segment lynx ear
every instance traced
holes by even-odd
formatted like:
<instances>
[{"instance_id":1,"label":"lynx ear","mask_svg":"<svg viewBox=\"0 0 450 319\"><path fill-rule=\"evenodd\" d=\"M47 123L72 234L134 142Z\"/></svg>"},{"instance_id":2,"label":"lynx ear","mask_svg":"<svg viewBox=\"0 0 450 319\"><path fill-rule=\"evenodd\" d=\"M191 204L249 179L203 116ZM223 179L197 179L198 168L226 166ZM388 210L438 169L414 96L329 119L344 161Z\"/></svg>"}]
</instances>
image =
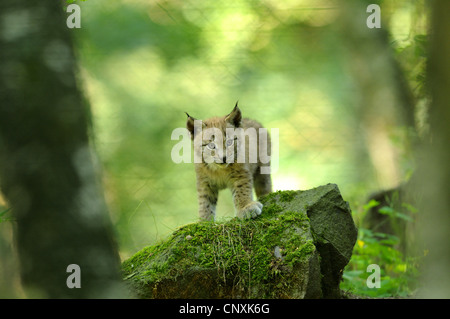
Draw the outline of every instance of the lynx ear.
<instances>
[{"instance_id":1,"label":"lynx ear","mask_svg":"<svg viewBox=\"0 0 450 319\"><path fill-rule=\"evenodd\" d=\"M238 102L236 102L236 104L232 112L225 117L225 121L226 121L232 124L236 127L239 127L241 123L242 117L240 109L238 107Z\"/></svg>"},{"instance_id":2,"label":"lynx ear","mask_svg":"<svg viewBox=\"0 0 450 319\"><path fill-rule=\"evenodd\" d=\"M189 132L190 132L191 138L193 141L195 135L199 129L201 130L200 126L199 128L198 126L198 122L196 124L195 121L198 121L201 122L203 128L204 126L205 128L205 123L204 123L192 117L186 112L185 112L188 118L187 119L186 126Z\"/></svg>"}]
</instances>

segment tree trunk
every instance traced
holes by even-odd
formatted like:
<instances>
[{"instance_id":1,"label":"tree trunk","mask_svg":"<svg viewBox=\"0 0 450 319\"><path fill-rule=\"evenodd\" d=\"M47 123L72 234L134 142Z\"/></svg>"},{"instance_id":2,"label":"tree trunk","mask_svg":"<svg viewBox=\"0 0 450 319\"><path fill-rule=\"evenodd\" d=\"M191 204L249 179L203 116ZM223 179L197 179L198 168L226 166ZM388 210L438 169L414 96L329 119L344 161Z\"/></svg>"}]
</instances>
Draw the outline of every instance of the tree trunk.
<instances>
[{"instance_id":1,"label":"tree trunk","mask_svg":"<svg viewBox=\"0 0 450 319\"><path fill-rule=\"evenodd\" d=\"M423 195L420 211L420 224L423 247L428 252L422 272L422 289L421 297L428 298L450 298L450 250L448 245L450 230L450 198L448 194L450 187L450 173L449 169L450 157L449 143L450 139L450 59L450 44L449 40L450 28L450 21L447 16L450 11L450 0L435 0L432 6L433 11L431 21L432 25L428 69L428 80L432 101L430 112L430 138L423 146L419 155L419 189Z\"/></svg>"},{"instance_id":2,"label":"tree trunk","mask_svg":"<svg viewBox=\"0 0 450 319\"><path fill-rule=\"evenodd\" d=\"M356 103L355 111L360 121L360 125L364 128L362 138L365 143L367 151L375 170L374 175L381 189L388 189L398 186L402 181L398 148L392 142L392 135L398 127L414 129L414 108L415 102L410 88L398 62L395 58L394 51L389 43L388 27L384 19L380 28L369 28L366 23L370 13L365 12L370 3L378 1L362 0L342 1L341 11L340 30L348 59L348 69L353 78L356 89L354 95Z\"/></svg>"},{"instance_id":3,"label":"tree trunk","mask_svg":"<svg viewBox=\"0 0 450 319\"><path fill-rule=\"evenodd\" d=\"M0 91L0 181L1 189L10 206L17 224L15 238L17 243L22 283L31 297L67 298L112 297L124 296L118 273L120 263L111 225L89 145L87 130L87 109L77 87L75 73L75 62L70 33L75 31L67 28L65 14L59 1L2 0L0 6ZM71 273L66 270L70 264L79 265L81 272L79 276L68 281L79 281L81 288L69 288L66 282Z\"/></svg>"}]
</instances>

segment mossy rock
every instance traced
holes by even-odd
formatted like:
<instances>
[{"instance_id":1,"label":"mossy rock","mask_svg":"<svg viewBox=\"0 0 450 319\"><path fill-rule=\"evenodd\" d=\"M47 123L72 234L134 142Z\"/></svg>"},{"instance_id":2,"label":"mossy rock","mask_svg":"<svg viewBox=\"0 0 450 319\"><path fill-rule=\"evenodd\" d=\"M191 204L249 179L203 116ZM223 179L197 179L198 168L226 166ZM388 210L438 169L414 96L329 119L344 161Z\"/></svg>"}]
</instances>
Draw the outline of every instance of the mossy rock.
<instances>
[{"instance_id":1,"label":"mossy rock","mask_svg":"<svg viewBox=\"0 0 450 319\"><path fill-rule=\"evenodd\" d=\"M338 297L339 283L342 273L343 263L347 264L351 254L339 245L330 244L339 239L337 234L330 235L330 228L347 224L340 222L336 223L337 218L329 217L324 219L332 222L328 226L314 225L325 218L317 216L317 210L331 212L322 208L323 205L332 206L332 210L342 206L349 213L348 205L340 198L340 202L328 202L336 192L340 195L336 185L331 184L307 191L288 191L272 193L261 199L264 206L262 215L253 220L245 220L233 219L225 223L201 222L191 224L181 227L162 243L144 248L122 264L123 276L133 294L141 298L303 298ZM337 262L337 266L323 265L325 260L329 262ZM341 239L350 243L348 239Z\"/></svg>"},{"instance_id":2,"label":"mossy rock","mask_svg":"<svg viewBox=\"0 0 450 319\"><path fill-rule=\"evenodd\" d=\"M344 201L336 184L329 184L305 191L290 191L276 192L268 195L264 198L261 201L267 209L274 205L279 206L281 211L294 210L306 213L310 221L310 227L314 240L314 244L318 251L320 256L320 265L322 277L322 292L324 298L340 298L340 292L339 285L341 281L344 268L350 260L357 237L357 229L354 223L349 205L346 201Z\"/></svg>"}]
</instances>

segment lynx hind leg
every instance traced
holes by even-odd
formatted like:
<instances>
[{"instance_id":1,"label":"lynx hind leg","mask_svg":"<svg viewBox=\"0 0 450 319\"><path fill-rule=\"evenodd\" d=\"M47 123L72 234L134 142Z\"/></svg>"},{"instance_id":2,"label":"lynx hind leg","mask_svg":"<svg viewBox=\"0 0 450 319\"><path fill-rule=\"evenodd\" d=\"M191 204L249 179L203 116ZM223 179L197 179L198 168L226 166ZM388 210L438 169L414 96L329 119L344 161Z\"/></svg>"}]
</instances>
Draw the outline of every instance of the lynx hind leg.
<instances>
[{"instance_id":1,"label":"lynx hind leg","mask_svg":"<svg viewBox=\"0 0 450 319\"><path fill-rule=\"evenodd\" d=\"M256 170L256 171L253 178L254 182L254 187L256 195L258 199L262 196L272 192L272 186L271 175L269 174L261 174L260 167Z\"/></svg>"}]
</instances>

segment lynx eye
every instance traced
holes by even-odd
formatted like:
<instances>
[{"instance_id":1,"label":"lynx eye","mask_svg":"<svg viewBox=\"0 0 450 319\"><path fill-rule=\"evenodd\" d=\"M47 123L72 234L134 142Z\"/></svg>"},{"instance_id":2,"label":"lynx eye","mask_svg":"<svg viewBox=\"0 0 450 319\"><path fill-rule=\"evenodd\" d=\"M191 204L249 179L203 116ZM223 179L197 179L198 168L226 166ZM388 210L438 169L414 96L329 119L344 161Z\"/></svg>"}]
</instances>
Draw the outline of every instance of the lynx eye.
<instances>
[{"instance_id":1,"label":"lynx eye","mask_svg":"<svg viewBox=\"0 0 450 319\"><path fill-rule=\"evenodd\" d=\"M212 143L208 143L207 146L208 148L212 150L216 148L215 144L211 142Z\"/></svg>"},{"instance_id":2,"label":"lynx eye","mask_svg":"<svg viewBox=\"0 0 450 319\"><path fill-rule=\"evenodd\" d=\"M228 147L232 145L233 145L234 141L233 139L228 139L226 142L226 146Z\"/></svg>"}]
</instances>

